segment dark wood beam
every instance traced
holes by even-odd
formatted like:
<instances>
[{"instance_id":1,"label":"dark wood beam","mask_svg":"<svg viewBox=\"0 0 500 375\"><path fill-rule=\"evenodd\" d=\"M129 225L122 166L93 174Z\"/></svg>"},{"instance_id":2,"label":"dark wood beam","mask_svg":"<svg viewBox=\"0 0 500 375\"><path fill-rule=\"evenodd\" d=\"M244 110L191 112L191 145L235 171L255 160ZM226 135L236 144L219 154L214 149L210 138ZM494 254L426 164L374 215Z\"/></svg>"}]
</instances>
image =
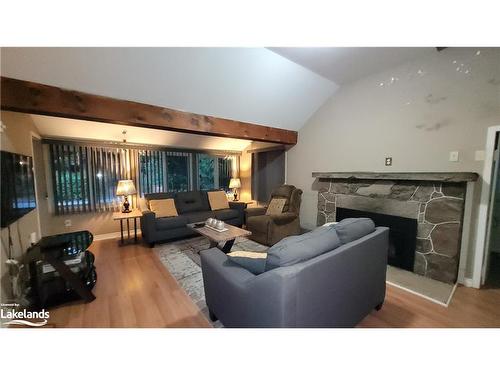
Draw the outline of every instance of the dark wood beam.
<instances>
[{"instance_id":1,"label":"dark wood beam","mask_svg":"<svg viewBox=\"0 0 500 375\"><path fill-rule=\"evenodd\" d=\"M204 135L235 138L292 145L297 144L297 132L283 129L179 111L167 108L80 92L23 80L1 77L1 109L10 111L101 122L189 133Z\"/></svg>"}]
</instances>

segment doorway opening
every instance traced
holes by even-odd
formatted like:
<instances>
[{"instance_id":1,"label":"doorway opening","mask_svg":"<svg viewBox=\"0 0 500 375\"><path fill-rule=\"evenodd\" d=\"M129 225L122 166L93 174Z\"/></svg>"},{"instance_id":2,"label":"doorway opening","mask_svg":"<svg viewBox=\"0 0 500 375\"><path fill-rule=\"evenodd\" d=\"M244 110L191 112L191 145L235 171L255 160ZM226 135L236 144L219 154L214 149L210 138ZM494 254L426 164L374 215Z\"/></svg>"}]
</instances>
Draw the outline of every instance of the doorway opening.
<instances>
[{"instance_id":1,"label":"doorway opening","mask_svg":"<svg viewBox=\"0 0 500 375\"><path fill-rule=\"evenodd\" d=\"M491 185L488 216L486 238L485 249L486 253L485 262L485 286L492 288L500 288L500 132L496 132L495 143L495 147L492 160L492 170Z\"/></svg>"}]
</instances>

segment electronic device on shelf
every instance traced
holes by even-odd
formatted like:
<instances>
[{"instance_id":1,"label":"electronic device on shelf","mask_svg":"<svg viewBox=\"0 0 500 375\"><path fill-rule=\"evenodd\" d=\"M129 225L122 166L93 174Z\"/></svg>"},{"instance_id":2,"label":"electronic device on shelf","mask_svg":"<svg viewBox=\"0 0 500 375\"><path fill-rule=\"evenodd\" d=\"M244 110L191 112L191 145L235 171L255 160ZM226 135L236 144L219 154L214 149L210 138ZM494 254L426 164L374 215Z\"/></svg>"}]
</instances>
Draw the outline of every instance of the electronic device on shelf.
<instances>
[{"instance_id":1,"label":"electronic device on shelf","mask_svg":"<svg viewBox=\"0 0 500 375\"><path fill-rule=\"evenodd\" d=\"M96 298L91 292L97 281L97 275L94 263L95 256L88 249L93 240L93 236L88 230L45 237L28 249L25 260L29 265L33 307L42 308L48 307L78 299L82 299L89 302Z\"/></svg>"}]
</instances>

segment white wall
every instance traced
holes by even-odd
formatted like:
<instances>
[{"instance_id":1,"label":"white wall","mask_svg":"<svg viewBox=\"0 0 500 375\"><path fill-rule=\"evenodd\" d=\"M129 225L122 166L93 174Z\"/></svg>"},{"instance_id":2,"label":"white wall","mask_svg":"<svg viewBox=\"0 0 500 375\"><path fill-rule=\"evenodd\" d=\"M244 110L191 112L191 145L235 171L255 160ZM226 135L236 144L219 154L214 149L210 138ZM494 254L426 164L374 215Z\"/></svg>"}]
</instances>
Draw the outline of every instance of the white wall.
<instances>
[{"instance_id":1,"label":"white wall","mask_svg":"<svg viewBox=\"0 0 500 375\"><path fill-rule=\"evenodd\" d=\"M1 72L3 76L38 82L105 96L167 107L184 111L295 130L302 126L314 111L333 93L337 86L330 81L264 48L1 48Z\"/></svg>"},{"instance_id":2,"label":"white wall","mask_svg":"<svg viewBox=\"0 0 500 375\"><path fill-rule=\"evenodd\" d=\"M288 152L288 182L304 189L301 222L304 227L314 227L316 223L317 192L312 189L313 179L310 174L314 171L467 171L482 173L483 162L474 160L476 150L484 150L487 127L500 124L500 49L482 49L478 56L473 48L449 48L439 53L434 51L419 59L341 87L311 118L299 132L298 144ZM460 151L460 162L448 162L449 151ZM393 167L384 167L384 156L393 156ZM474 215L477 215L477 203L474 207ZM469 273L472 265L467 264ZM472 260L470 250L468 259Z\"/></svg>"}]
</instances>

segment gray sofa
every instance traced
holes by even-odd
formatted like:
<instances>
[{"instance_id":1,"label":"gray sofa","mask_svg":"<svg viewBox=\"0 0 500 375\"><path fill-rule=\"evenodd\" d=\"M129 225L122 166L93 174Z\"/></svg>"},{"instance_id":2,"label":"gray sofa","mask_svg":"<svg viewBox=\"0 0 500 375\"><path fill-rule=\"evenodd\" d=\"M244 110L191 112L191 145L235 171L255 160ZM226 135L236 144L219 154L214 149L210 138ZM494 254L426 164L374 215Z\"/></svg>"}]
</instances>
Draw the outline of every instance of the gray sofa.
<instances>
[{"instance_id":1,"label":"gray sofa","mask_svg":"<svg viewBox=\"0 0 500 375\"><path fill-rule=\"evenodd\" d=\"M336 225L329 227L330 232L322 227L300 236L293 236L282 240L268 250L266 272L256 275L234 262L219 249L213 248L200 252L206 301L212 320L219 319L227 327L354 327L375 308L380 309L385 297L385 289L388 243L388 228L376 227L370 219L361 219L347 219Z\"/></svg>"},{"instance_id":2,"label":"gray sofa","mask_svg":"<svg viewBox=\"0 0 500 375\"><path fill-rule=\"evenodd\" d=\"M157 218L154 212L147 210L142 212L141 224L142 238L152 247L157 243L193 235L193 231L186 224L204 221L208 218L213 217L232 225L241 227L244 220L244 214L245 204L237 202L229 202L230 209L225 209L212 211L208 199L207 191L191 191L187 192L172 192L145 194L145 199L149 208L149 200L158 199L166 199L173 198L178 213L178 217L173 217Z\"/></svg>"}]
</instances>

